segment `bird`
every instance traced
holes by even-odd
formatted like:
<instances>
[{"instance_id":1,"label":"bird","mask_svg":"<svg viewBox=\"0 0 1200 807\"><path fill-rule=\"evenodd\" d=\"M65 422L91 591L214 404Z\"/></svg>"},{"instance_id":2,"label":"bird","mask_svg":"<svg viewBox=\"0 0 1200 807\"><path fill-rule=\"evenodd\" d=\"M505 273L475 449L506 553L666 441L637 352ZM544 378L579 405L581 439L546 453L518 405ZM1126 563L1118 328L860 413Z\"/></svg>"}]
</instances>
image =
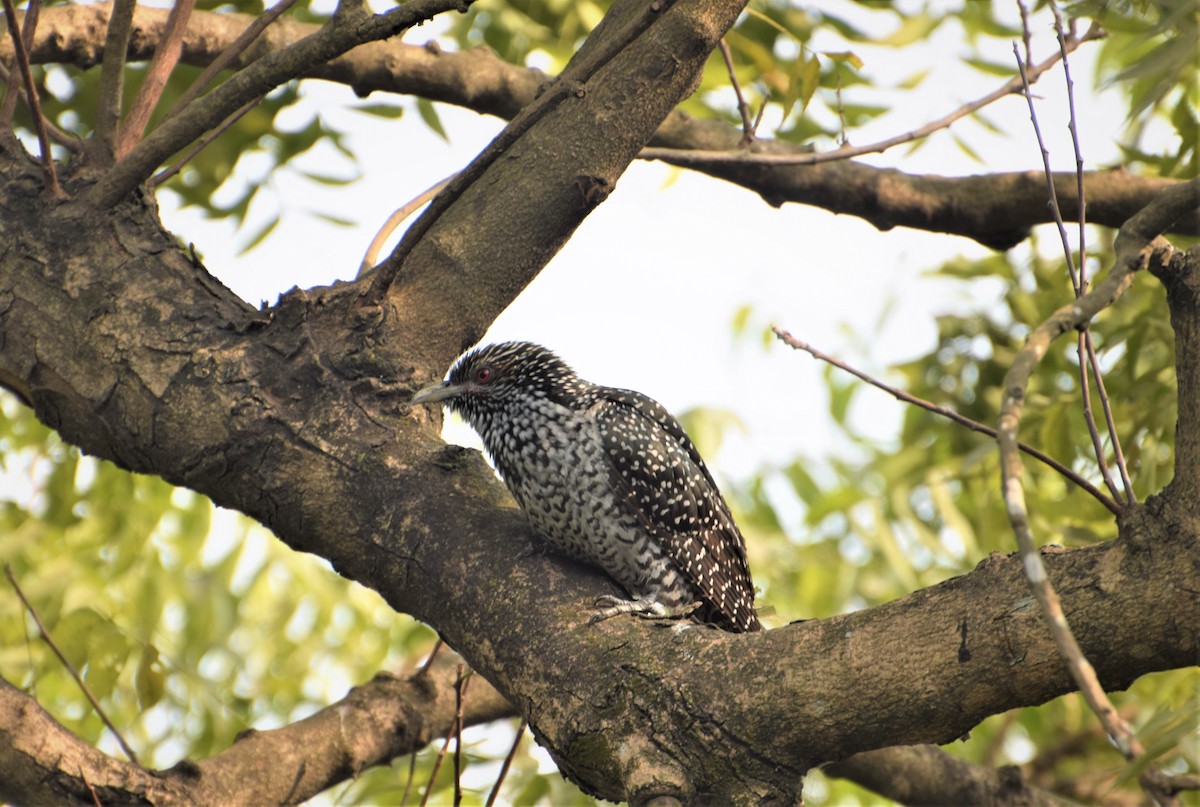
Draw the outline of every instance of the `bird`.
<instances>
[{"instance_id":1,"label":"bird","mask_svg":"<svg viewBox=\"0 0 1200 807\"><path fill-rule=\"evenodd\" d=\"M444 381L417 391L411 404L442 404L459 415L478 433L500 476L537 533L553 549L606 571L631 597L599 596L591 623L622 614L677 620L677 626L697 621L734 633L760 631L744 540L706 464L677 419L655 400L638 392L594 384L583 379L551 350L530 341L509 341L472 349L455 362Z\"/></svg>"}]
</instances>

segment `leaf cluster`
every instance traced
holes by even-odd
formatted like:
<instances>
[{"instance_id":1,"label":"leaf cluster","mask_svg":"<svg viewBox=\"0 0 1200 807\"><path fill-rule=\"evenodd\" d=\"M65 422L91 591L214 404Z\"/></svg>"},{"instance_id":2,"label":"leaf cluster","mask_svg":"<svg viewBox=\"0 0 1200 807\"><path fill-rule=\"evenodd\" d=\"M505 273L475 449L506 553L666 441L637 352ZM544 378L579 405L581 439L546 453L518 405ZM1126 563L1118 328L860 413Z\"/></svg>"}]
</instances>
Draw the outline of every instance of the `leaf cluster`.
<instances>
[{"instance_id":1,"label":"leaf cluster","mask_svg":"<svg viewBox=\"0 0 1200 807\"><path fill-rule=\"evenodd\" d=\"M1016 547L1001 498L996 442L924 409L908 406L895 439L879 441L861 433L855 403L860 396L882 394L830 366L825 372L830 416L850 441L852 457L819 461L802 457L780 467L768 467L731 491L765 603L782 614L816 618L877 605L969 571L992 552L1011 553ZM979 259L955 259L930 273L935 281L963 285L963 304L939 317L937 342L929 351L887 370L888 383L985 424L996 424L1004 376L1029 329L1071 298L1064 261L1042 257L1035 240L1029 248ZM1155 313L1165 309L1162 287L1143 275L1116 307L1105 312L1092 326L1115 418L1137 496L1142 499L1165 486L1172 474L1176 387L1171 326ZM953 751L986 765L1023 764L1034 783L1073 782L1081 791L1067 794L1084 801L1140 799L1136 770L1114 754L1080 698L1073 696L987 720ZM1104 489L1080 405L1079 361L1073 339L1063 338L1043 360L1027 400L1020 436ZM1162 766L1178 771L1195 770L1200 761L1187 739L1197 726L1196 671L1182 670L1144 678L1117 701ZM1109 539L1116 533L1111 513L1090 496L1036 460L1026 457L1027 494L1034 533L1042 543L1078 546ZM843 783L824 784L832 803L851 803L855 791ZM1089 261L1112 265L1107 245ZM697 431L729 426L716 417ZM1093 411L1103 411L1093 382Z\"/></svg>"}]
</instances>

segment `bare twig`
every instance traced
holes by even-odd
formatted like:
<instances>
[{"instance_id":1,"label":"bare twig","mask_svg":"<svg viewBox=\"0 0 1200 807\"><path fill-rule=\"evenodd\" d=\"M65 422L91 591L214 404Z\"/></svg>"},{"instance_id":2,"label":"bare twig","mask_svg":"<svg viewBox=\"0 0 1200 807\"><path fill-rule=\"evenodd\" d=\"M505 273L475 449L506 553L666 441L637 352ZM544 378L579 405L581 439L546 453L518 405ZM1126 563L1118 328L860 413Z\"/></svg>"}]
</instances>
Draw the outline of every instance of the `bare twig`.
<instances>
[{"instance_id":1,"label":"bare twig","mask_svg":"<svg viewBox=\"0 0 1200 807\"><path fill-rule=\"evenodd\" d=\"M1032 95L1026 75L1026 68L1019 51L1018 44L1013 42L1013 51L1024 87L1023 94L1027 102L1030 117L1041 156L1048 190L1048 206L1053 216L1062 245L1075 296L1079 298L1085 293L1082 279L1075 265L1065 225L1054 186L1049 151L1042 136ZM1099 468L1105 483L1115 500L1120 498L1120 493L1109 471L1102 442L1092 410L1088 376L1089 368L1086 358L1087 335L1081 330L1077 341L1083 413Z\"/></svg>"},{"instance_id":2,"label":"bare twig","mask_svg":"<svg viewBox=\"0 0 1200 807\"><path fill-rule=\"evenodd\" d=\"M195 0L175 0L167 19L165 30L159 42L126 121L120 128L115 145L115 156L120 160L141 140L153 112L161 96L170 75L179 59L183 37Z\"/></svg>"},{"instance_id":3,"label":"bare twig","mask_svg":"<svg viewBox=\"0 0 1200 807\"><path fill-rule=\"evenodd\" d=\"M1083 654L1062 610L1061 603L1051 584L1032 534L1025 502L1022 467L1018 454L1017 434L1026 391L1033 372L1055 337L1083 325L1097 313L1117 299L1131 284L1135 267L1120 261L1104 282L1076 301L1061 308L1032 332L1006 375L997 437L1001 453L1002 492L1010 522L1016 536L1028 581L1048 624L1052 636L1062 655L1077 686L1123 754L1129 755L1137 742L1128 724L1117 714L1100 685L1093 667Z\"/></svg>"},{"instance_id":4,"label":"bare twig","mask_svg":"<svg viewBox=\"0 0 1200 807\"><path fill-rule=\"evenodd\" d=\"M750 110L745 98L736 74L731 52L726 40L723 36L718 43L719 48L726 66L731 83L737 99L738 110L743 124L743 135L739 143L741 147L753 142L757 126L751 117Z\"/></svg>"},{"instance_id":5,"label":"bare twig","mask_svg":"<svg viewBox=\"0 0 1200 807\"><path fill-rule=\"evenodd\" d=\"M962 106L945 116L918 128L875 143L861 146L848 146L824 152L776 154L760 153L742 149L713 151L661 148L644 148L639 154L639 159L660 160L683 166L737 163L772 165L807 165L848 159L866 154L881 153L896 146L926 137L1002 98L1021 91L1022 83L1019 78L1014 78L993 92ZM1080 37L1067 39L1067 51L1072 52L1082 44L1104 36L1098 26L1093 26ZM1056 64L1063 57L1057 52L1027 71L1031 83Z\"/></svg>"},{"instance_id":6,"label":"bare twig","mask_svg":"<svg viewBox=\"0 0 1200 807\"><path fill-rule=\"evenodd\" d=\"M140 766L137 756L108 717L82 678L56 644L42 621L37 611L25 595L18 582L10 565L5 564L5 574L17 595L35 622L42 638L55 654L77 684L98 715L114 736L122 749L132 763Z\"/></svg>"},{"instance_id":7,"label":"bare twig","mask_svg":"<svg viewBox=\"0 0 1200 807\"><path fill-rule=\"evenodd\" d=\"M455 742L454 765L454 807L460 807L462 800L461 775L462 771L462 739L463 717L463 706L467 680L462 673L462 664L459 668L460 673L455 686L456 708L454 723L455 727L454 732ZM465 674L469 677L471 670Z\"/></svg>"},{"instance_id":8,"label":"bare twig","mask_svg":"<svg viewBox=\"0 0 1200 807\"><path fill-rule=\"evenodd\" d=\"M845 148L850 146L846 126L845 114L844 110L842 92L841 67L839 66L836 72L837 82L835 90L836 106L840 130L838 144L840 148Z\"/></svg>"},{"instance_id":9,"label":"bare twig","mask_svg":"<svg viewBox=\"0 0 1200 807\"><path fill-rule=\"evenodd\" d=\"M1125 466L1101 371L1090 332L1085 329L1080 330L1077 340L1082 410L1096 459L1104 481L1114 499L1132 502L1134 498L1126 469L1124 476L1127 482L1123 498L1109 469L1103 444L1093 413L1088 375L1090 371L1094 376L1105 412L1109 435L1115 454L1121 458L1121 466ZM1076 297L1082 296L1087 290L1086 272L1083 265L1086 259L1085 242L1080 240L1080 267L1076 266L1054 184L1049 152L1041 132L1024 62L1015 42L1013 48L1031 121L1042 158L1048 194L1048 204L1055 222ZM1055 6L1056 28L1059 35L1060 51L1067 74L1067 88L1070 111L1070 129L1075 150L1077 185L1080 196L1080 239L1085 225L1084 210L1082 157L1077 134L1073 97L1073 85L1069 73L1065 35Z\"/></svg>"},{"instance_id":10,"label":"bare twig","mask_svg":"<svg viewBox=\"0 0 1200 807\"><path fill-rule=\"evenodd\" d=\"M779 327L771 328L780 340L794 348L807 352L815 358L845 371L901 400L947 418L971 430L994 438L998 435L995 429L973 420L951 409L933 403L891 386L835 358L816 349ZM1115 515L1121 515L1122 508L1076 472L1039 450L1024 443L1018 443L1018 449L1041 461L1090 494Z\"/></svg>"},{"instance_id":11,"label":"bare twig","mask_svg":"<svg viewBox=\"0 0 1200 807\"><path fill-rule=\"evenodd\" d=\"M458 665L458 684L456 690L458 701L458 712L448 731L441 748L435 760L424 795L420 803L421 807L425 807L434 788L435 782L451 740L461 728L461 704L466 695L467 688L472 671L463 672L465 666L461 661Z\"/></svg>"},{"instance_id":12,"label":"bare twig","mask_svg":"<svg viewBox=\"0 0 1200 807\"><path fill-rule=\"evenodd\" d=\"M416 197L392 213L374 237L369 246L362 260L357 276L361 277L373 267L384 244L399 225L417 210L428 202L445 188L456 175L452 175L431 186Z\"/></svg>"},{"instance_id":13,"label":"bare twig","mask_svg":"<svg viewBox=\"0 0 1200 807\"><path fill-rule=\"evenodd\" d=\"M22 93L20 73L5 73L4 81L7 86L3 104L0 108L0 126L11 127L12 122L18 96ZM40 9L40 0L31 0L23 19L21 27L21 38L27 54L32 47L34 34Z\"/></svg>"},{"instance_id":14,"label":"bare twig","mask_svg":"<svg viewBox=\"0 0 1200 807\"><path fill-rule=\"evenodd\" d=\"M1031 64L1033 60L1032 53L1032 34L1029 22L1029 12L1027 6L1023 0L1016 0L1016 4L1018 8L1022 25L1022 39L1024 46L1025 55L1024 59L1026 64Z\"/></svg>"},{"instance_id":15,"label":"bare twig","mask_svg":"<svg viewBox=\"0 0 1200 807\"><path fill-rule=\"evenodd\" d=\"M1074 29L1068 34L1064 29L1062 17L1055 0L1049 3L1054 19L1054 26L1062 57L1069 112L1069 128L1075 157L1078 210L1079 289L1077 297L1088 289L1087 269L1086 198L1084 192L1084 165L1078 133L1078 120L1075 107L1074 86L1066 50L1067 37L1074 35ZM1110 402L1090 331L1084 331L1084 341L1090 369L1095 376L1116 465L1121 476L1127 503L1137 502L1113 416ZM1082 368L1084 355L1080 352L1081 375L1086 381L1086 372ZM1085 388L1084 399L1090 400ZM1103 465L1103 454L1099 454L1100 461ZM1047 180L1053 186L1052 177Z\"/></svg>"},{"instance_id":16,"label":"bare twig","mask_svg":"<svg viewBox=\"0 0 1200 807\"><path fill-rule=\"evenodd\" d=\"M25 95L35 126L39 143L40 157L47 190L53 195L62 197L63 193L58 181L45 120L41 109L36 87L33 81L28 54L23 37L17 26L15 6L13 0L2 0L7 26L14 49L14 54L25 88ZM33 12L35 22L37 12Z\"/></svg>"},{"instance_id":17,"label":"bare twig","mask_svg":"<svg viewBox=\"0 0 1200 807\"><path fill-rule=\"evenodd\" d=\"M270 24L295 4L296 0L281 0L272 7L254 19L238 37L212 61L182 95L165 117L170 119L204 91L220 71L224 69L244 53Z\"/></svg>"},{"instance_id":18,"label":"bare twig","mask_svg":"<svg viewBox=\"0 0 1200 807\"><path fill-rule=\"evenodd\" d=\"M518 724L512 745L502 764L495 783L485 803L485 807L493 807L499 794L502 784L510 769L527 726L526 718L522 718Z\"/></svg>"},{"instance_id":19,"label":"bare twig","mask_svg":"<svg viewBox=\"0 0 1200 807\"><path fill-rule=\"evenodd\" d=\"M420 669L418 675L424 675L430 670L440 651L445 646L443 640L439 637L431 650L429 655Z\"/></svg>"},{"instance_id":20,"label":"bare twig","mask_svg":"<svg viewBox=\"0 0 1200 807\"><path fill-rule=\"evenodd\" d=\"M107 164L112 162L122 109L123 82L128 44L136 0L115 0L109 18L102 59L98 93L97 111L93 129L93 138L96 148L93 158Z\"/></svg>"},{"instance_id":21,"label":"bare twig","mask_svg":"<svg viewBox=\"0 0 1200 807\"><path fill-rule=\"evenodd\" d=\"M409 766L408 775L400 803L400 807L406 807L411 792L411 788L415 777L415 768L417 756L417 751L413 751L409 756Z\"/></svg>"},{"instance_id":22,"label":"bare twig","mask_svg":"<svg viewBox=\"0 0 1200 807\"><path fill-rule=\"evenodd\" d=\"M248 102L224 120L215 128L206 133L195 142L180 159L151 178L147 184L152 189L161 185L177 174L194 158L246 114L260 103L261 98L257 98Z\"/></svg>"}]
</instances>

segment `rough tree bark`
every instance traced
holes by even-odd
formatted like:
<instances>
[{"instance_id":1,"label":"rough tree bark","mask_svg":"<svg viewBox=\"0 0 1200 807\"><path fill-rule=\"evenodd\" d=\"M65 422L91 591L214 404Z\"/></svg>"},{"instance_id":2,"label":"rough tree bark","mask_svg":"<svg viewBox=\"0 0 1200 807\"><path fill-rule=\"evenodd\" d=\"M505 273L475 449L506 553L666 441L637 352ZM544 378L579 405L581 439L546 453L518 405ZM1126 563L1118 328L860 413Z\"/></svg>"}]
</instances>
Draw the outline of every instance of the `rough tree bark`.
<instances>
[{"instance_id":1,"label":"rough tree bark","mask_svg":"<svg viewBox=\"0 0 1200 807\"><path fill-rule=\"evenodd\" d=\"M679 637L632 619L587 625L588 607L597 594L617 593L603 576L554 557L523 557L529 529L478 454L442 444L426 412L406 406L409 392L437 377L537 273L600 199L590 190L611 185L692 87L709 51L740 10L740 2L680 0L659 6L620 1L589 45L591 55L619 42L573 92L564 93L433 225L380 305L363 305L364 282L287 293L272 309L254 310L221 286L160 226L151 197L135 193L108 210L76 202L91 180L66 177L67 201L45 199L37 166L11 136L0 144L0 379L66 439L92 454L197 490L264 523L288 546L328 558L339 572L381 592L391 605L432 625L524 717L567 774L590 793L638 804L667 795L688 802L794 802L810 766L888 745L950 742L990 714L1055 698L1073 687L1013 557L991 556L971 573L871 610L745 636L693 629ZM1193 664L1200 649L1200 619L1193 585L1200 573L1200 520L1195 501L1199 425L1195 406L1181 406L1177 475L1171 486L1121 518L1116 539L1098 546L1042 553L1072 624L1106 688L1119 690L1146 673ZM1195 319L1198 256L1177 253L1155 271L1167 287L1178 332L1181 391L1199 400ZM61 767L48 792L90 802L87 782ZM200 764L163 773L166 782L202 781L215 774ZM10 746L13 724L2 718L0 746ZM295 794L283 785L263 798L285 801Z\"/></svg>"}]
</instances>

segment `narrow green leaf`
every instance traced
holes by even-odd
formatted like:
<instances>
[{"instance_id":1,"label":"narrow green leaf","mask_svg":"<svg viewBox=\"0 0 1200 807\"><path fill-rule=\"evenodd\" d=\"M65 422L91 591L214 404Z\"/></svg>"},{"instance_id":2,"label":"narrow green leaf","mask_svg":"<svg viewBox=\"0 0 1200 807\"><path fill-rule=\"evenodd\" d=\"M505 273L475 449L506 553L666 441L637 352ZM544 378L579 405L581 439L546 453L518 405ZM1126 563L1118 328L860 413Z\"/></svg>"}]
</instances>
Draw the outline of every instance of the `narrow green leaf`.
<instances>
[{"instance_id":1,"label":"narrow green leaf","mask_svg":"<svg viewBox=\"0 0 1200 807\"><path fill-rule=\"evenodd\" d=\"M440 120L440 118L433 103L424 98L418 98L416 103L418 111L422 119L428 127L445 141L449 143L449 138Z\"/></svg>"},{"instance_id":2,"label":"narrow green leaf","mask_svg":"<svg viewBox=\"0 0 1200 807\"><path fill-rule=\"evenodd\" d=\"M368 115L390 119L398 119L402 117L405 111L404 107L385 103L375 103L358 106L349 107L354 111Z\"/></svg>"},{"instance_id":3,"label":"narrow green leaf","mask_svg":"<svg viewBox=\"0 0 1200 807\"><path fill-rule=\"evenodd\" d=\"M239 250L239 255L243 255L249 252L261 243L276 228L280 221L280 217L278 212L266 225L262 227L249 239L248 243Z\"/></svg>"}]
</instances>

